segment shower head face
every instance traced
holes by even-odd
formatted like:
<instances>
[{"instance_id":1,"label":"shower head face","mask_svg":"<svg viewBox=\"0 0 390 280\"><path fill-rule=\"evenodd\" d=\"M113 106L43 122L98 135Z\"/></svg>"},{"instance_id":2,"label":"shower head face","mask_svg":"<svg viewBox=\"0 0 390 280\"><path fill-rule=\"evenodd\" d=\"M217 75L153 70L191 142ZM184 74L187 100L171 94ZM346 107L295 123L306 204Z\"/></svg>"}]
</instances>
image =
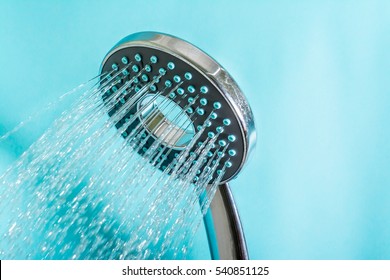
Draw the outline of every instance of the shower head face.
<instances>
[{"instance_id":1,"label":"shower head face","mask_svg":"<svg viewBox=\"0 0 390 280\"><path fill-rule=\"evenodd\" d=\"M139 127L143 128L140 139L144 139L143 148L137 151L143 156L157 141L161 164L157 166L164 171L184 149L191 149L190 154L204 143L211 143L207 158L220 159L213 175L215 179L220 169L224 171L221 182L225 182L235 177L242 168L255 142L255 132L252 112L245 98L235 82L223 68L209 56L194 46L187 42L169 35L151 32L143 32L128 36L118 43L106 56L101 67L101 73L111 73L116 76L116 84L102 96L104 100L126 85L130 85L116 98L115 105L108 109L108 113L111 117L121 111L125 111L116 122L116 128L122 129L124 138L131 136L133 131ZM128 120L135 116L136 121L127 126ZM131 99L135 106L126 106L127 101ZM200 169L207 168L206 160ZM192 142L196 137L196 143Z\"/></svg>"}]
</instances>

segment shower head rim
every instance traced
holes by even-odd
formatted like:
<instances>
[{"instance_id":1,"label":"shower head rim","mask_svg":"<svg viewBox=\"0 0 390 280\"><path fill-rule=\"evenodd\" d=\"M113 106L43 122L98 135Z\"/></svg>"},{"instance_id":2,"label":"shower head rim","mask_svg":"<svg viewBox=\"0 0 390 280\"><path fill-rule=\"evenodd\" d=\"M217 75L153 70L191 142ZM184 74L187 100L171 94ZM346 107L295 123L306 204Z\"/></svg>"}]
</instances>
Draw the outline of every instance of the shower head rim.
<instances>
[{"instance_id":1,"label":"shower head rim","mask_svg":"<svg viewBox=\"0 0 390 280\"><path fill-rule=\"evenodd\" d=\"M221 65L205 52L187 41L171 35L157 32L141 32L132 34L122 39L107 53L102 62L100 72L102 72L103 67L109 58L117 51L131 47L147 47L165 52L185 62L198 71L214 85L225 99L231 108L238 121L244 141L243 156L240 165L232 176L221 182L223 183L229 181L234 178L239 174L256 144L256 135L254 119L252 111L246 98L235 81L225 69Z\"/></svg>"}]
</instances>

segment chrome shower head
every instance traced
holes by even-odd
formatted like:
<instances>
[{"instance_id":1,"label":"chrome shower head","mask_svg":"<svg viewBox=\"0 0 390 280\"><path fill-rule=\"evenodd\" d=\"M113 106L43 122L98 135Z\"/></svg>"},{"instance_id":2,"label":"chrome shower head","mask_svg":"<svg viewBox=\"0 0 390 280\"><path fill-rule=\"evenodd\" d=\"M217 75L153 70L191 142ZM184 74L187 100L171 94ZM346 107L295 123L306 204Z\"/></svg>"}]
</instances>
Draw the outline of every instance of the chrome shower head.
<instances>
[{"instance_id":1,"label":"chrome shower head","mask_svg":"<svg viewBox=\"0 0 390 280\"><path fill-rule=\"evenodd\" d=\"M144 128L140 141L144 138L143 147L137 152L143 156L157 140L160 152L158 169L164 170L175 161L181 151L188 149L190 154L206 142L210 145L207 157L213 159L217 166L210 178L215 177L223 170L221 183L226 182L237 176L244 165L256 141L254 121L252 112L246 99L236 83L223 67L201 50L189 43L170 35L152 32L142 32L127 36L112 48L102 62L101 73L111 73L107 76L116 82L103 96L104 100L113 99L114 106L109 107L109 116L119 116L115 122L116 128L120 130L124 138L134 137L134 130L140 126ZM199 167L200 173L208 168L206 159ZM138 120L126 126L130 117ZM131 106L125 105L131 99Z\"/></svg>"}]
</instances>

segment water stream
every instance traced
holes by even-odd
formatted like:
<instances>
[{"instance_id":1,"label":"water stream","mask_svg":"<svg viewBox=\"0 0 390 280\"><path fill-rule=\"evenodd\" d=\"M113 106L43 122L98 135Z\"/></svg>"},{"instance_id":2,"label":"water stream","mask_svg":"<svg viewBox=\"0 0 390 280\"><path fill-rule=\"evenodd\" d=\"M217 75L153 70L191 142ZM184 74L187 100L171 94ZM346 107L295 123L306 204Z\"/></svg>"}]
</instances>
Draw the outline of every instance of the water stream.
<instances>
[{"instance_id":1,"label":"water stream","mask_svg":"<svg viewBox=\"0 0 390 280\"><path fill-rule=\"evenodd\" d=\"M130 80L116 89L116 74L108 73L78 87L69 93L79 95L77 99L9 168L0 178L0 259L150 259L185 258L194 235L202 221L202 216L207 210L225 170L219 170L217 177L213 176L221 158L228 146L218 148L216 152L210 153L211 149L216 147L217 135L202 142L198 140L206 128L207 120L179 153L168 145L161 145L189 128L190 124L182 119L185 115L191 119L196 117L192 114L188 114L186 106L190 106L183 96L170 95L175 89L166 87L151 95L149 88L155 83L154 79L136 91L134 80ZM144 146L153 136L148 132L148 123L161 123L158 114L162 109L172 122L179 123L179 128L169 123L149 147ZM146 121L140 121L143 112L158 100L157 96L171 96L159 100L158 109L149 110ZM175 152L175 159L167 165L164 159ZM0 139L3 140L22 127L23 123ZM177 111L170 100L182 105L183 111ZM129 116L128 112L136 106L141 106L135 114ZM130 98L124 99L124 92L134 92ZM124 119L124 123L120 127L117 123ZM199 197L206 197L201 202ZM149 99L143 98L149 94Z\"/></svg>"}]
</instances>

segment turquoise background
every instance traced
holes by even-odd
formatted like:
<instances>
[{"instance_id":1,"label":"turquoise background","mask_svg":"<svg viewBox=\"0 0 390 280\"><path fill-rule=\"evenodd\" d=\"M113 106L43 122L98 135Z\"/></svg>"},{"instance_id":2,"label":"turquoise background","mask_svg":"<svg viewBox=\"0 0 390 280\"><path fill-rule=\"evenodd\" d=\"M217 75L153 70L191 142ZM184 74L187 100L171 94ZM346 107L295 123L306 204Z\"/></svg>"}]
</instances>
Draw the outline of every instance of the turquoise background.
<instances>
[{"instance_id":1,"label":"turquoise background","mask_svg":"<svg viewBox=\"0 0 390 280\"><path fill-rule=\"evenodd\" d=\"M150 30L173 34L189 41L208 52L226 68L238 82L251 104L256 120L258 136L257 148L247 166L237 179L231 183L242 219L251 259L390 259L390 129L390 1L81 1L8 1L0 0L0 135L11 129L18 123L66 91L97 74L101 61L108 50L123 37L131 33ZM12 162L42 131L54 119L50 112L38 122L29 126L6 142L0 144L0 172Z\"/></svg>"}]
</instances>

